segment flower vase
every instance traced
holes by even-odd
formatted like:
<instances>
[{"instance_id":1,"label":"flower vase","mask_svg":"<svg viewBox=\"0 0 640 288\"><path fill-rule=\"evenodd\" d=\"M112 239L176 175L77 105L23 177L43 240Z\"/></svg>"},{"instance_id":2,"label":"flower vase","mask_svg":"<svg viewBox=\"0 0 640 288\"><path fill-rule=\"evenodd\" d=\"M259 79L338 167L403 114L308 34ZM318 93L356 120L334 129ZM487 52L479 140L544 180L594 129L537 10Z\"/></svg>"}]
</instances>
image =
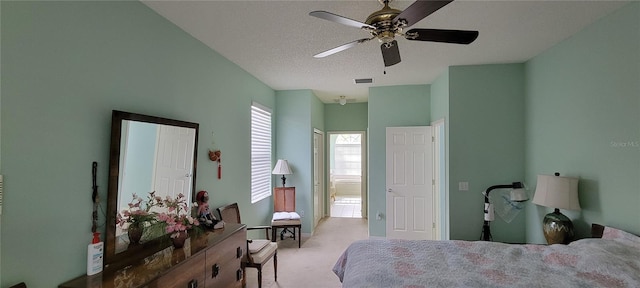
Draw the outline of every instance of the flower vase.
<instances>
[{"instance_id":1,"label":"flower vase","mask_svg":"<svg viewBox=\"0 0 640 288\"><path fill-rule=\"evenodd\" d=\"M128 235L130 242L130 244L139 244L142 237L144 228L143 225L141 225L137 223L133 223L129 225L128 230Z\"/></svg>"},{"instance_id":2,"label":"flower vase","mask_svg":"<svg viewBox=\"0 0 640 288\"><path fill-rule=\"evenodd\" d=\"M189 235L188 234L186 231L180 231L179 233L178 231L178 236L176 237L171 238L173 243L174 248L178 249L183 247L185 243L185 242Z\"/></svg>"}]
</instances>

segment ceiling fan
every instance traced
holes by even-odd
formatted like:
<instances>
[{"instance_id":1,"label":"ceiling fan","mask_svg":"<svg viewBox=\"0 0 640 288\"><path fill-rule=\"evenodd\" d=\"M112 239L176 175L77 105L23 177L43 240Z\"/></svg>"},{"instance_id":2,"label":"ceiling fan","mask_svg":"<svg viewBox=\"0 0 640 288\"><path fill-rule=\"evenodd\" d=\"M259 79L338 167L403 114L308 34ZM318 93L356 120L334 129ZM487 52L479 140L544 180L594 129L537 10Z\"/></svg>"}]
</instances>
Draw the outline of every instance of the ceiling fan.
<instances>
[{"instance_id":1,"label":"ceiling fan","mask_svg":"<svg viewBox=\"0 0 640 288\"><path fill-rule=\"evenodd\" d=\"M364 23L325 11L313 11L308 14L312 16L365 30L371 34L370 38L359 39L326 51L314 55L315 58L322 58L345 50L356 46L357 45L377 38L381 43L382 54L385 67L391 66L401 62L398 46L395 36L402 36L409 40L438 42L460 44L471 44L478 36L478 31L454 30L432 29L413 29L403 32L404 29L409 27L453 1L454 0L434 1L418 0L403 11L392 8L388 4L394 0L377 0L385 6L380 10L374 12L366 19Z\"/></svg>"}]
</instances>

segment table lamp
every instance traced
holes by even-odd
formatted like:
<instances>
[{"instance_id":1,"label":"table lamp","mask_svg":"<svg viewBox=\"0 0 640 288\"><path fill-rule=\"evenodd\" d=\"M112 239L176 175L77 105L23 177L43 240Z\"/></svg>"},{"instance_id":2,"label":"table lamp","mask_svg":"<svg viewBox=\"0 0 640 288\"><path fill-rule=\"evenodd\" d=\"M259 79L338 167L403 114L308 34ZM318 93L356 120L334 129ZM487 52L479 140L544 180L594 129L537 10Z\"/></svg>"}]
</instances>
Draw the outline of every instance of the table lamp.
<instances>
[{"instance_id":1,"label":"table lamp","mask_svg":"<svg viewBox=\"0 0 640 288\"><path fill-rule=\"evenodd\" d=\"M285 175L289 175L293 174L288 164L288 161L283 159L279 159L276 164L273 170L272 169L272 174L282 175L282 186L285 187L286 178Z\"/></svg>"},{"instance_id":2,"label":"table lamp","mask_svg":"<svg viewBox=\"0 0 640 288\"><path fill-rule=\"evenodd\" d=\"M560 212L559 209L577 210L581 209L578 198L578 178L566 177L561 176L556 172L554 176L548 175L538 175L535 194L532 203L539 205L554 208L554 211L545 215L543 222L543 232L548 244L567 244L573 239L574 233L574 228L571 220Z\"/></svg>"}]
</instances>

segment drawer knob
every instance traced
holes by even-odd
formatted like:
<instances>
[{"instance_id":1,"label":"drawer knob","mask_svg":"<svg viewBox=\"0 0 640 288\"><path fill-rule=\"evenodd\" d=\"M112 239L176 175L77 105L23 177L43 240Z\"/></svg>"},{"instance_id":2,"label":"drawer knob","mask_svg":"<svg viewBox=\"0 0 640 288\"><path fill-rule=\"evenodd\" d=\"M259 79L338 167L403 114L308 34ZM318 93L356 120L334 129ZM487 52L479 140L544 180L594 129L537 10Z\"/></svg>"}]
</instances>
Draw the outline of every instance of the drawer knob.
<instances>
[{"instance_id":1,"label":"drawer knob","mask_svg":"<svg viewBox=\"0 0 640 288\"><path fill-rule=\"evenodd\" d=\"M243 251L241 247L237 247L237 253L236 251L237 257L235 258L241 258L243 255Z\"/></svg>"},{"instance_id":2,"label":"drawer knob","mask_svg":"<svg viewBox=\"0 0 640 288\"><path fill-rule=\"evenodd\" d=\"M220 266L218 264L214 264L212 267L212 278L214 278L218 276L220 271Z\"/></svg>"}]
</instances>

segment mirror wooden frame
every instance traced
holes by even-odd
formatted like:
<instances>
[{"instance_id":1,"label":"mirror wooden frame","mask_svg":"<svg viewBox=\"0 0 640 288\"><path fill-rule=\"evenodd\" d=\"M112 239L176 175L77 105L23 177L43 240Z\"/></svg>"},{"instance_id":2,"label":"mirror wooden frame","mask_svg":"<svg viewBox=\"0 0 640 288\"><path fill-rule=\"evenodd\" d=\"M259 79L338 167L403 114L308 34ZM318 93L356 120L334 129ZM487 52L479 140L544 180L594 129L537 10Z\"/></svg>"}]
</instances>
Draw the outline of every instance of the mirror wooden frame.
<instances>
[{"instance_id":1,"label":"mirror wooden frame","mask_svg":"<svg viewBox=\"0 0 640 288\"><path fill-rule=\"evenodd\" d=\"M128 247L127 251L116 253L116 225L118 209L120 158L121 150L122 126L123 120L128 120L182 127L195 129L195 136L193 162L191 193L190 199L195 199L195 194L197 159L198 137L199 124L195 123L165 118L113 110L112 112L111 135L107 206L105 245L104 263L105 269L115 269L126 266L130 262L149 256L171 245L168 234L132 247Z\"/></svg>"}]
</instances>

